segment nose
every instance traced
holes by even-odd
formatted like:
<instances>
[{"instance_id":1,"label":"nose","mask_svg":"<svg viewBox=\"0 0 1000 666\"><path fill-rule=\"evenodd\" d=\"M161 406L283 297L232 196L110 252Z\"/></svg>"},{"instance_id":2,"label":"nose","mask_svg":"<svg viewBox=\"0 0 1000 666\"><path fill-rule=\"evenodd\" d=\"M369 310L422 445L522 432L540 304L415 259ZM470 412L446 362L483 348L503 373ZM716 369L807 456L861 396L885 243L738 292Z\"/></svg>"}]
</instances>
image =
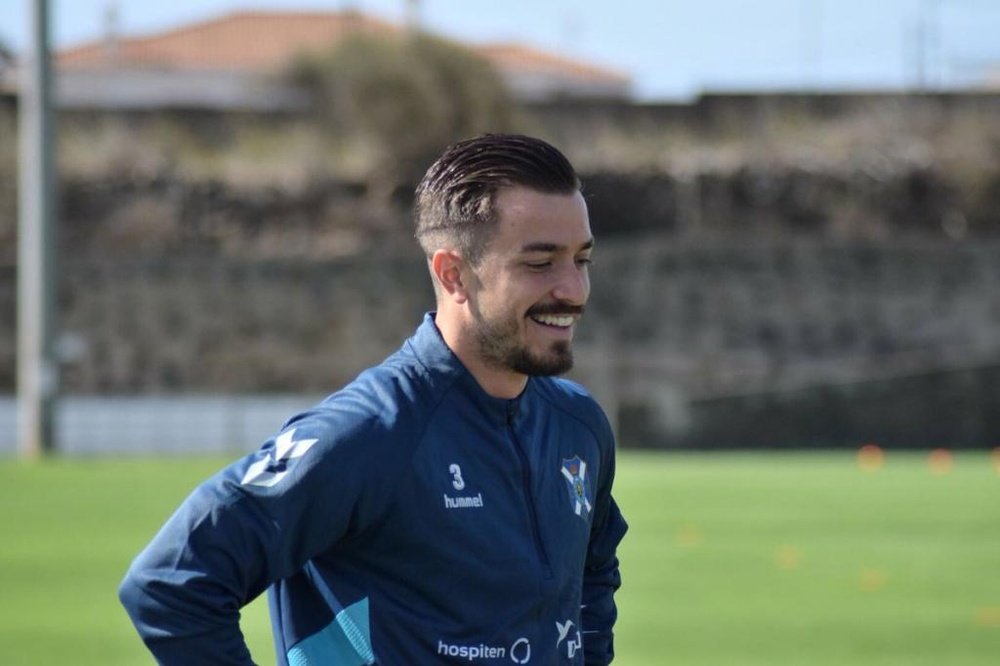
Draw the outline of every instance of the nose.
<instances>
[{"instance_id":1,"label":"nose","mask_svg":"<svg viewBox=\"0 0 1000 666\"><path fill-rule=\"evenodd\" d=\"M581 306L585 304L589 297L590 286L588 269L586 265L578 265L575 263L559 272L558 279L552 291L553 298L562 302Z\"/></svg>"}]
</instances>

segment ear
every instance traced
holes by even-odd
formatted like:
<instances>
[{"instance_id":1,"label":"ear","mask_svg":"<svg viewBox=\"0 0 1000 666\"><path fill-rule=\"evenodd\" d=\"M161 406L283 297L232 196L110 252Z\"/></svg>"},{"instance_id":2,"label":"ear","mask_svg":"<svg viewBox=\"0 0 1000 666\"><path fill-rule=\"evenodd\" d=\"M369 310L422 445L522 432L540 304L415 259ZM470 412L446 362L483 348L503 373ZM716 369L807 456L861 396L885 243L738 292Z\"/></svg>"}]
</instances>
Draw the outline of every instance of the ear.
<instances>
[{"instance_id":1,"label":"ear","mask_svg":"<svg viewBox=\"0 0 1000 666\"><path fill-rule=\"evenodd\" d=\"M430 260L430 269L440 288L442 298L448 298L457 304L462 304L468 300L468 293L462 277L464 261L460 255L453 250L445 249L436 250Z\"/></svg>"}]
</instances>

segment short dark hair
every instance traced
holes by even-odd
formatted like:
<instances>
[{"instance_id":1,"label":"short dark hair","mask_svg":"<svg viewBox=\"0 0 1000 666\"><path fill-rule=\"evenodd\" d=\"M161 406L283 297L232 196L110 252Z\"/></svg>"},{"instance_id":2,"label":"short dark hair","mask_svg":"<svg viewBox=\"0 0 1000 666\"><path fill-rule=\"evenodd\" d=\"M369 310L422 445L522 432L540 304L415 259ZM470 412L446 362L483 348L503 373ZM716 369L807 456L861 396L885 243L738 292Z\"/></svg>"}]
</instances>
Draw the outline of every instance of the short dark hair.
<instances>
[{"instance_id":1,"label":"short dark hair","mask_svg":"<svg viewBox=\"0 0 1000 666\"><path fill-rule=\"evenodd\" d=\"M471 263L477 264L498 221L495 205L496 194L502 188L522 186L544 193L571 194L580 189L580 181L568 159L557 148L542 140L522 135L487 134L452 144L427 171L416 190L415 211L415 236L428 257L442 246L451 245L460 250Z\"/></svg>"}]
</instances>

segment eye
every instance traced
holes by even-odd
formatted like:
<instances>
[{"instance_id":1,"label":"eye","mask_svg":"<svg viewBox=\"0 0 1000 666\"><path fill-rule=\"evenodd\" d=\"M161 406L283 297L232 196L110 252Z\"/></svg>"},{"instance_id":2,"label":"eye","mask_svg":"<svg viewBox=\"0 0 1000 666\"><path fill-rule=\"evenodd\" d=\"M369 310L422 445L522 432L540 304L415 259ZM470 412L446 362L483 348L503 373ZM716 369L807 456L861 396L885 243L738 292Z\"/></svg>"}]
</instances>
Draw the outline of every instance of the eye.
<instances>
[{"instance_id":1,"label":"eye","mask_svg":"<svg viewBox=\"0 0 1000 666\"><path fill-rule=\"evenodd\" d=\"M577 265L583 267L590 266L593 262L590 257L580 257L576 259Z\"/></svg>"},{"instance_id":2,"label":"eye","mask_svg":"<svg viewBox=\"0 0 1000 666\"><path fill-rule=\"evenodd\" d=\"M542 271L547 269L551 267L552 263L553 262L545 260L547 261L541 261L525 262L525 264L530 270L537 271Z\"/></svg>"}]
</instances>

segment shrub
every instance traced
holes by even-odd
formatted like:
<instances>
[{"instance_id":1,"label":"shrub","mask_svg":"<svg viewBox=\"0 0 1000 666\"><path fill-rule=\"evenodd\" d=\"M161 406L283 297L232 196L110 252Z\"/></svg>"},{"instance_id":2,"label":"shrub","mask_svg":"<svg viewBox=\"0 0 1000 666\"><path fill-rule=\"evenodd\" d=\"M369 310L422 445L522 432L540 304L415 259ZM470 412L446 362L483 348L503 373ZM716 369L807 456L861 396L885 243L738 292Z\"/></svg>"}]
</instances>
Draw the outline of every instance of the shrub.
<instances>
[{"instance_id":1,"label":"shrub","mask_svg":"<svg viewBox=\"0 0 1000 666\"><path fill-rule=\"evenodd\" d=\"M315 118L321 122L334 147L358 161L363 175L373 189L388 194L399 185L413 184L443 147L457 140L488 131L511 131L517 126L513 100L491 64L467 48L446 40L414 32L388 35L361 34L347 37L326 53L301 57L291 68L287 77L312 95Z\"/></svg>"}]
</instances>

